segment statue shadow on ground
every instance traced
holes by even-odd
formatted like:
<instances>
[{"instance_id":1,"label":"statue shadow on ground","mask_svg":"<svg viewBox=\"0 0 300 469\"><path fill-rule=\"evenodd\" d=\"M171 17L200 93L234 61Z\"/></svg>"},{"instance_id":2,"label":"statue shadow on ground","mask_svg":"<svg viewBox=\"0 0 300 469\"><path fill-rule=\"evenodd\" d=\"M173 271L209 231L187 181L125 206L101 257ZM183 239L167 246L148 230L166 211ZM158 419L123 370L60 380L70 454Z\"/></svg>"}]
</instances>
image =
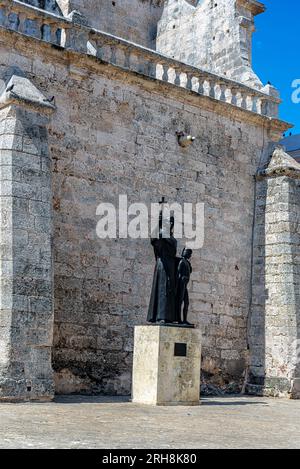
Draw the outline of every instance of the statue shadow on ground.
<instances>
[{"instance_id":1,"label":"statue shadow on ground","mask_svg":"<svg viewBox=\"0 0 300 469\"><path fill-rule=\"evenodd\" d=\"M213 397L209 398L202 398L201 401L201 405L206 406L246 406L251 405L264 406L268 406L270 405L266 402L260 401L255 400L255 398L251 399L252 398L247 398L247 400L246 400L241 401L236 399L239 397L243 398L243 396L231 396L229 397L223 397L221 398L225 400L220 401Z\"/></svg>"},{"instance_id":2,"label":"statue shadow on ground","mask_svg":"<svg viewBox=\"0 0 300 469\"><path fill-rule=\"evenodd\" d=\"M85 404L114 404L131 403L131 396L96 396L74 395L56 395L54 401L55 404Z\"/></svg>"},{"instance_id":3,"label":"statue shadow on ground","mask_svg":"<svg viewBox=\"0 0 300 469\"><path fill-rule=\"evenodd\" d=\"M61 404L65 405L70 404L124 404L131 403L131 396L95 396L73 395L59 395L55 396L54 403L57 404ZM250 405L263 406L268 406L268 402L258 401L254 398L247 398L242 401L237 399L244 397L242 396L229 396L220 398L213 397L205 397L201 398L201 406L212 406L216 407L221 406L246 406Z\"/></svg>"}]
</instances>

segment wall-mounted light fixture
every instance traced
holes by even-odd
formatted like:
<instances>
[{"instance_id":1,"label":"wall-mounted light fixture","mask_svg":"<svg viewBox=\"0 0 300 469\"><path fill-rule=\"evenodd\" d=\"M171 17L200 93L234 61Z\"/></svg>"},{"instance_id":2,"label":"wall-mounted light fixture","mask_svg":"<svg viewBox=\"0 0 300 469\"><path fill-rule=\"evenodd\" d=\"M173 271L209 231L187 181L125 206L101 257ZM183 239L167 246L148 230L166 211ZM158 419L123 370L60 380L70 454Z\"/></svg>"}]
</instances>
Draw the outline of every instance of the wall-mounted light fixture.
<instances>
[{"instance_id":1,"label":"wall-mounted light fixture","mask_svg":"<svg viewBox=\"0 0 300 469\"><path fill-rule=\"evenodd\" d=\"M196 138L194 136L186 134L185 132L181 131L177 131L176 133L178 140L179 145L184 148L188 147L194 142Z\"/></svg>"}]
</instances>

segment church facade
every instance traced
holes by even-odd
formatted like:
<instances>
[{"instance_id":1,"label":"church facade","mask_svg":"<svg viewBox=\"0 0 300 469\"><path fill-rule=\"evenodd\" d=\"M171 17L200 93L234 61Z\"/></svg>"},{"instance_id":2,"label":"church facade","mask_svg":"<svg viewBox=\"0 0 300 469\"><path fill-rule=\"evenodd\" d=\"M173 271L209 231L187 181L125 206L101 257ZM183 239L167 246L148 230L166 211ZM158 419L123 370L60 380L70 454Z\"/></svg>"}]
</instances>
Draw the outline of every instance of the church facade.
<instances>
[{"instance_id":1,"label":"church facade","mask_svg":"<svg viewBox=\"0 0 300 469\"><path fill-rule=\"evenodd\" d=\"M98 204L105 202L116 205L120 195L126 194L129 202L157 202L164 195L169 202L205 204L205 238L203 248L193 253L193 272L190 283L190 318L202 331L202 392L247 392L252 394L300 397L300 245L299 228L300 166L277 145L290 126L278 118L279 92L270 85L264 85L251 68L251 44L255 16L264 12L263 4L255 0L114 0L0 0L0 213L1 217L0 284L0 400L49 400L57 393L130 394L131 382L134 326L145 324L150 295L154 261L150 242L144 239L99 239L96 232ZM178 131L195 136L193 144L185 148L178 145Z\"/></svg>"}]
</instances>

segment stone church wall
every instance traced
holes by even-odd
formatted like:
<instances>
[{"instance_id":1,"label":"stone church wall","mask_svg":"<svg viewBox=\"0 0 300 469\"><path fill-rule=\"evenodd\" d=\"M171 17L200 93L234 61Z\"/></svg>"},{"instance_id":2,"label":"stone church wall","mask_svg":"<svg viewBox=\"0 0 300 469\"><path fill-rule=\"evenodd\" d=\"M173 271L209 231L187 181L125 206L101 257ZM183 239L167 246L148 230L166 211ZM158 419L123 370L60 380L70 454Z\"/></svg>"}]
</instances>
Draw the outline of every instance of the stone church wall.
<instances>
[{"instance_id":1,"label":"stone church wall","mask_svg":"<svg viewBox=\"0 0 300 469\"><path fill-rule=\"evenodd\" d=\"M241 389L247 360L247 326L251 289L251 254L254 200L254 177L265 146L270 139L280 137L268 133L269 119L174 86L119 69L83 55L55 47L45 43L3 32L0 44L0 76L11 66L18 66L47 97L55 96L56 112L49 124L49 149L52 159L54 230L54 286L55 320L53 362L56 378L56 391L61 393L84 392L89 393L126 394L130 392L134 325L145 323L154 263L152 250L148 240L101 240L96 237L97 207L100 202L117 202L119 194L127 194L130 202L157 202L163 194L169 201L205 203L205 241L203 249L194 253L193 262L194 271L190 289L191 305L191 318L203 331L203 381L230 391ZM178 130L184 130L196 136L196 142L187 149L180 148L176 136Z\"/></svg>"},{"instance_id":2,"label":"stone church wall","mask_svg":"<svg viewBox=\"0 0 300 469\"><path fill-rule=\"evenodd\" d=\"M116 72L106 66L90 67L86 62L79 67L70 62L67 55L48 49L44 54L33 48L31 54L20 40L14 55L1 43L1 72L12 62L24 69L44 92L55 96L57 111L50 124L49 137L53 168L55 309L55 338L53 358L58 392L85 392L129 393L133 341L133 326L145 322L154 264L153 254L148 241L101 240L96 237L96 208L100 202L115 202L119 194L128 194L129 202L156 201L164 194L171 201L205 202L205 244L201 251L195 252L193 260L194 271L191 286L191 319L203 328L203 370L214 384L239 383L243 375L245 364L247 313L249 308L253 203L253 179L262 150L263 132L259 125L247 123L232 115L224 116L202 107L198 97L187 102L186 93L180 90L165 89L164 85L140 80L123 72ZM188 130L198 139L187 151L179 148L175 132L182 129Z\"/></svg>"},{"instance_id":3,"label":"stone church wall","mask_svg":"<svg viewBox=\"0 0 300 469\"><path fill-rule=\"evenodd\" d=\"M57 97L57 103L70 103L58 110L57 123L51 130L54 169L55 243L55 278L56 320L54 362L58 380L64 390L64 382L73 391L82 389L112 393L128 393L130 389L130 376L133 346L133 325L144 323L150 294L154 261L150 243L146 241L102 241L97 239L95 231L97 205L101 202L117 203L118 194L128 194L129 202L158 201L163 193L171 201L205 202L205 244L203 250L195 253L193 260L194 272L191 287L191 319L204 328L204 370L215 376L216 384L225 385L225 380L239 382L245 368L246 331L250 284L253 195L253 176L262 148L263 137L261 129L215 115L194 104L187 104L183 97L172 98L157 90L146 88L123 75L111 79L103 69L99 74L87 76L82 69L79 83L76 76L68 76L64 86L54 82L53 91ZM197 137L195 145L185 152L179 148L175 132L183 127ZM75 382L73 389L69 382L70 372Z\"/></svg>"}]
</instances>

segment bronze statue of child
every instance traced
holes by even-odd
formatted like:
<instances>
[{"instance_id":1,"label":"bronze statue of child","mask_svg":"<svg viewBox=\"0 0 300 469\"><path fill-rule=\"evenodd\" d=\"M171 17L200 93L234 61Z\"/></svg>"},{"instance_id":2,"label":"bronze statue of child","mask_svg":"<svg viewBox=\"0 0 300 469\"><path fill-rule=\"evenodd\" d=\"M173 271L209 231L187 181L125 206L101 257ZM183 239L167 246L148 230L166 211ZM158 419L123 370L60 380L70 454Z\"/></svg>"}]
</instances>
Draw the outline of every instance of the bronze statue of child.
<instances>
[{"instance_id":1,"label":"bronze statue of child","mask_svg":"<svg viewBox=\"0 0 300 469\"><path fill-rule=\"evenodd\" d=\"M193 250L185 248L182 253L181 258L179 261L177 271L177 292L176 296L177 316L179 324L187 325L192 327L192 324L188 322L187 317L188 314L189 302L188 285L192 271L191 260Z\"/></svg>"}]
</instances>

